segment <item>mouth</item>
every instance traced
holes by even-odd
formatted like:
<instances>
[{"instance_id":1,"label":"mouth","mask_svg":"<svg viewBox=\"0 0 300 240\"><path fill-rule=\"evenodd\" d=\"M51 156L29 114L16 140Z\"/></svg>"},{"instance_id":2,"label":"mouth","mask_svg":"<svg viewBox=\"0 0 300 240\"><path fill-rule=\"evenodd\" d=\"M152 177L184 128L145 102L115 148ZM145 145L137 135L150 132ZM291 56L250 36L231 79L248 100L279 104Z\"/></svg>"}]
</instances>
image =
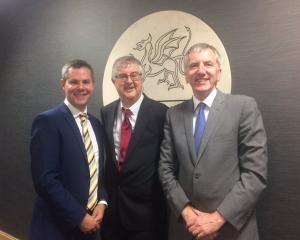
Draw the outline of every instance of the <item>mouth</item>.
<instances>
[{"instance_id":1,"label":"mouth","mask_svg":"<svg viewBox=\"0 0 300 240\"><path fill-rule=\"evenodd\" d=\"M195 82L200 83L204 83L210 79L204 78L197 78L196 77Z\"/></svg>"},{"instance_id":2,"label":"mouth","mask_svg":"<svg viewBox=\"0 0 300 240\"><path fill-rule=\"evenodd\" d=\"M133 91L135 88L134 86L128 86L124 88L126 89L125 90L129 92Z\"/></svg>"},{"instance_id":3,"label":"mouth","mask_svg":"<svg viewBox=\"0 0 300 240\"><path fill-rule=\"evenodd\" d=\"M74 93L75 98L76 97L80 97L79 98L87 96L87 93Z\"/></svg>"}]
</instances>

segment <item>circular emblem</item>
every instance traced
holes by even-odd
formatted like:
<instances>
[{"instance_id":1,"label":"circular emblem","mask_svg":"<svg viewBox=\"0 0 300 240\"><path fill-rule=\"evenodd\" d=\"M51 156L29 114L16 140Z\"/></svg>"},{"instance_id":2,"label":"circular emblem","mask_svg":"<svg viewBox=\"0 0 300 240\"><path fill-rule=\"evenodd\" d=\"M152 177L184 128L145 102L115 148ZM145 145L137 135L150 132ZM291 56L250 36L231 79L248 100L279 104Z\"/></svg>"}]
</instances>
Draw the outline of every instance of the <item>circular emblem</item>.
<instances>
[{"instance_id":1,"label":"circular emblem","mask_svg":"<svg viewBox=\"0 0 300 240\"><path fill-rule=\"evenodd\" d=\"M151 98L164 103L169 106L174 105L180 102L191 98L192 94L191 88L186 82L184 77L183 60L185 54L189 47L198 42L205 42L217 48L222 57L221 67L222 71L221 79L218 83L218 88L224 92L231 93L231 72L228 57L225 49L221 41L215 32L204 22L198 18L190 14L179 11L161 11L146 16L133 23L120 37L114 46L108 59L104 72L102 93L104 106L105 105L119 98L111 79L112 65L117 58L126 55L133 55L142 62L145 72L144 93Z\"/></svg>"}]
</instances>

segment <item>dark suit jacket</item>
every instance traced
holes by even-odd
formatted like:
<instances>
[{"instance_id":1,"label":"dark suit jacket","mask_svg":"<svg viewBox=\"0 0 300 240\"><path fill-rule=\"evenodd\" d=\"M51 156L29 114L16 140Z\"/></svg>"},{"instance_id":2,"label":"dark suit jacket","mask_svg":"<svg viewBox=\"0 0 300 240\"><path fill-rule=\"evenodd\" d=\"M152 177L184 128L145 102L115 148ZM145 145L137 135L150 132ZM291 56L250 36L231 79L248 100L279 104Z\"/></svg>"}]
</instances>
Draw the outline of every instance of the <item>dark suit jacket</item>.
<instances>
[{"instance_id":1,"label":"dark suit jacket","mask_svg":"<svg viewBox=\"0 0 300 240\"><path fill-rule=\"evenodd\" d=\"M38 115L34 120L32 126L30 151L31 153L31 169L35 189L38 195L35 203L30 234L30 239L45 240L73 239L78 230L78 226L86 213L86 206L88 198L89 184L89 170L87 162L87 158L81 134L73 116L66 105L63 103L57 107ZM101 124L96 118L89 114L89 118L96 136L99 148L99 184L98 193L99 199L106 199L106 194L102 182L102 174L104 170L105 149L104 144L104 133Z\"/></svg>"},{"instance_id":2,"label":"dark suit jacket","mask_svg":"<svg viewBox=\"0 0 300 240\"><path fill-rule=\"evenodd\" d=\"M164 130L164 138L161 148L161 154L159 171L164 190L176 218L171 220L171 229L173 229L170 239L192 239L191 235L187 234L183 221L177 221L185 205L189 203L201 211L208 212L219 211L228 222L222 228L217 239L235 240L258 240L258 234L255 213L255 205L262 191L266 187L267 171L267 156L266 135L261 115L253 98L237 95L227 95L218 91L209 113L198 156L195 152L192 122L194 109L192 99L169 109Z\"/></svg>"},{"instance_id":3,"label":"dark suit jacket","mask_svg":"<svg viewBox=\"0 0 300 240\"><path fill-rule=\"evenodd\" d=\"M128 149L122 171L118 173L117 163L114 146L113 132L114 120L115 122L119 101L118 100L101 109L101 118L105 127L110 148L109 155L106 166L106 183L109 201L109 206L105 212L104 223L101 230L114 227L115 223L120 222L127 230L140 231L145 231L163 227L165 222L165 203L163 195L158 179L158 173L157 173L160 145L163 135L163 126L165 118L166 106L150 99L145 96L140 107L134 131Z\"/></svg>"}]
</instances>

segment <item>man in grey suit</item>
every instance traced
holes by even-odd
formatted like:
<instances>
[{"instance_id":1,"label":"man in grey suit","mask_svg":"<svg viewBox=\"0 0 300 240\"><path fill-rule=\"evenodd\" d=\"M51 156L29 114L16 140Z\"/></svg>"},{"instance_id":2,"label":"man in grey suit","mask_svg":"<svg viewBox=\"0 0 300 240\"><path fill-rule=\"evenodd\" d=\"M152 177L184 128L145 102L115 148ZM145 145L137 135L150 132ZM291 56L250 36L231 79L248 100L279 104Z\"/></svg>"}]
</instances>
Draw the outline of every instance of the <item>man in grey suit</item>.
<instances>
[{"instance_id":1,"label":"man in grey suit","mask_svg":"<svg viewBox=\"0 0 300 240\"><path fill-rule=\"evenodd\" d=\"M197 239L254 240L259 239L256 220L255 205L261 193L266 186L267 174L267 156L266 135L261 114L254 99L247 96L224 94L215 87L221 76L221 62L219 52L211 45L204 43L197 43L190 48L186 54L184 64L186 81L191 85L193 92L193 98L169 109L167 113L164 129L164 138L162 143L159 167L159 174L162 185L173 214L170 220L170 226L169 239ZM202 114L201 126L204 131L202 135L194 136L199 127L197 118L201 119ZM200 148L196 152L195 142L200 142Z\"/></svg>"}]
</instances>

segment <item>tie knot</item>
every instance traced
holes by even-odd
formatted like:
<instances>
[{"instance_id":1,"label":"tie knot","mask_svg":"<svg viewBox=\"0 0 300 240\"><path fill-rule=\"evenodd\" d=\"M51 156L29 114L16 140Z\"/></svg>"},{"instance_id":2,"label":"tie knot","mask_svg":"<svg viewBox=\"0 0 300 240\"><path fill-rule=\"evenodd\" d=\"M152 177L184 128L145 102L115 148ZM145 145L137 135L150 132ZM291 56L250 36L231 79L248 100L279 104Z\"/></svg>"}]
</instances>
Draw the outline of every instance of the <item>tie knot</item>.
<instances>
[{"instance_id":1,"label":"tie knot","mask_svg":"<svg viewBox=\"0 0 300 240\"><path fill-rule=\"evenodd\" d=\"M80 112L79 117L81 121L81 122L85 122L87 119L87 114L85 113L81 113Z\"/></svg>"},{"instance_id":2,"label":"tie knot","mask_svg":"<svg viewBox=\"0 0 300 240\"><path fill-rule=\"evenodd\" d=\"M122 112L124 113L124 118L129 118L132 114L131 110L127 108L126 110L123 106L122 108Z\"/></svg>"},{"instance_id":3,"label":"tie knot","mask_svg":"<svg viewBox=\"0 0 300 240\"><path fill-rule=\"evenodd\" d=\"M204 109L206 105L204 102L201 102L197 105L199 106L199 110L204 110Z\"/></svg>"}]
</instances>

